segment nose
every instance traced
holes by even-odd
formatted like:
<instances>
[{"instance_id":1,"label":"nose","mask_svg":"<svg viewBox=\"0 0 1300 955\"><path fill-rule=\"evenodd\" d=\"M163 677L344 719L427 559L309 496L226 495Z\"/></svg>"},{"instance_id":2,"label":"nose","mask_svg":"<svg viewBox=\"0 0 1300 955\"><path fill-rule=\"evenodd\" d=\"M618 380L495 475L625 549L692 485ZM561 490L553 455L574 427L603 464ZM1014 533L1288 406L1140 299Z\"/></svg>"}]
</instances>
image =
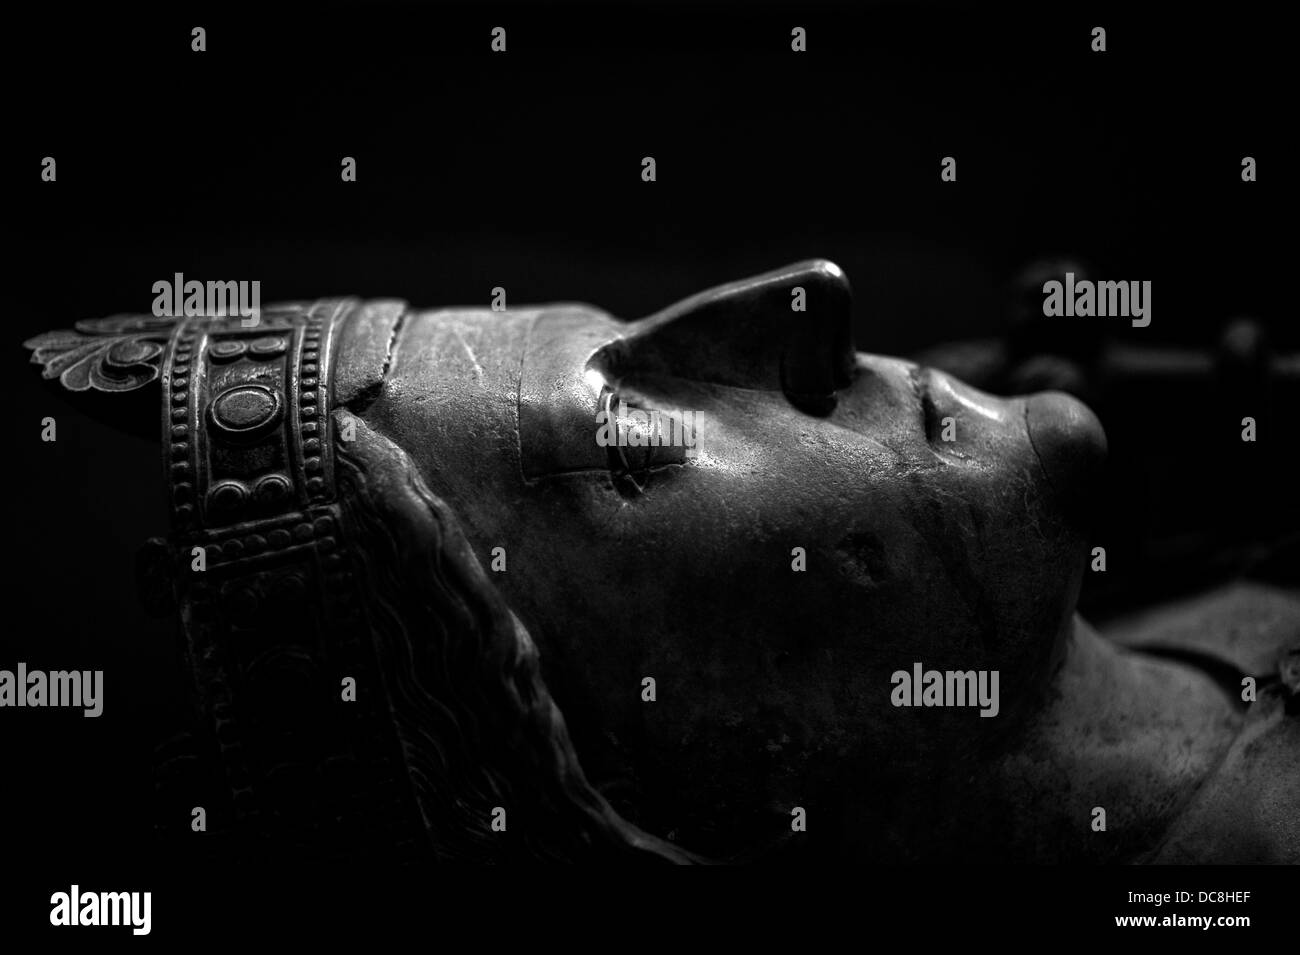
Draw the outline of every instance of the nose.
<instances>
[{"instance_id":1,"label":"nose","mask_svg":"<svg viewBox=\"0 0 1300 955\"><path fill-rule=\"evenodd\" d=\"M849 383L855 359L851 331L851 294L846 276L835 264L825 260L810 260L703 292L637 322L607 357L614 369L673 375L710 383L782 391L796 404L815 413L825 413L834 402L835 392Z\"/></svg>"},{"instance_id":2,"label":"nose","mask_svg":"<svg viewBox=\"0 0 1300 955\"><path fill-rule=\"evenodd\" d=\"M1095 486L1101 475L1107 452L1107 440L1103 427L1094 413L1080 401L1065 393L1050 391L1037 393L1026 398L1025 415L1028 434L1051 489L1067 516L1085 528L1090 521L1096 496Z\"/></svg>"}]
</instances>

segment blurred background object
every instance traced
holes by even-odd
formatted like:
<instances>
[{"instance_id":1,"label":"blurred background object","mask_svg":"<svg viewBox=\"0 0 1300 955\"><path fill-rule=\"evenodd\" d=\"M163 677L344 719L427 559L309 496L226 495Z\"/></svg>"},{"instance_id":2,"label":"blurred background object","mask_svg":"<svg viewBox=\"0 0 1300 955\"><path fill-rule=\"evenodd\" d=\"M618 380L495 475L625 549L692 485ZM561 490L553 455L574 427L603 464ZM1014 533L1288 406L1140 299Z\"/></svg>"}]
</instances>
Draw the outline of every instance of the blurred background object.
<instances>
[{"instance_id":1,"label":"blurred background object","mask_svg":"<svg viewBox=\"0 0 1300 955\"><path fill-rule=\"evenodd\" d=\"M1073 272L1077 280L1121 277L1096 275L1081 259L1068 257L1034 259L1007 285L1002 336L940 344L912 356L998 395L1011 395L1043 390L1062 390L1087 402L1105 424L1110 448L1107 473L1096 521L1095 542L1119 553L1124 563L1117 567L1109 558L1107 574L1089 574L1080 605L1085 613L1100 619L1127 608L1243 574L1293 584L1300 581L1300 523L1296 500L1295 452L1300 433L1300 351L1276 353L1270 346L1267 324L1254 316L1226 318L1218 335L1202 347L1140 342L1140 334L1122 335L1129 322L1112 318L1049 317L1043 314L1044 284ZM1256 441L1243 441L1243 418L1255 420Z\"/></svg>"}]
</instances>

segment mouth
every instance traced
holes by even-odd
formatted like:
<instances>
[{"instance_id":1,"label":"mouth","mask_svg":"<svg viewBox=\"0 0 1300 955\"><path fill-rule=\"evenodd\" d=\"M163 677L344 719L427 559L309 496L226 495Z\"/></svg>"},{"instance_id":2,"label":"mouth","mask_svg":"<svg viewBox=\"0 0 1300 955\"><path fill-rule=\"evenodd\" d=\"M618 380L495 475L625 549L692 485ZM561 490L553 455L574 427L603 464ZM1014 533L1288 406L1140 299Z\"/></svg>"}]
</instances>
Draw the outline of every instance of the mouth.
<instances>
[{"instance_id":1,"label":"mouth","mask_svg":"<svg viewBox=\"0 0 1300 955\"><path fill-rule=\"evenodd\" d=\"M941 416L934 400L932 387L934 371L926 366L913 365L908 367L908 379L920 409L922 430L927 443L933 446L940 439L941 423Z\"/></svg>"}]
</instances>

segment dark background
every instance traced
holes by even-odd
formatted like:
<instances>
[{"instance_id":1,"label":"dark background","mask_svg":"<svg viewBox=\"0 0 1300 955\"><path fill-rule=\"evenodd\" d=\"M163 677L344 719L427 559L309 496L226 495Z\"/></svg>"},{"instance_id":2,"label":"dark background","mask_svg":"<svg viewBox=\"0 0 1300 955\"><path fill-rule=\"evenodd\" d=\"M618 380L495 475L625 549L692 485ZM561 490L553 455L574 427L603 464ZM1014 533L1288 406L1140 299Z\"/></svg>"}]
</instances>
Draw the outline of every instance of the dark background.
<instances>
[{"instance_id":1,"label":"dark background","mask_svg":"<svg viewBox=\"0 0 1300 955\"><path fill-rule=\"evenodd\" d=\"M419 306L484 303L499 284L513 305L554 299L585 300L632 318L707 287L815 255L837 261L853 281L858 347L894 355L1007 330L1007 281L1035 255L1081 254L1101 277L1153 281L1153 323L1143 330L1109 319L1116 339L1211 348L1229 317L1253 315L1283 351L1300 345L1285 265L1281 185L1291 173L1278 140L1295 118L1282 93L1288 34L1254 9L1172 17L1096 6L998 8L930 4L734 5L308 6L277 10L208 5L73 12L48 5L9 22L6 169L13 245L6 379L11 384L11 536L7 603L14 611L0 667L106 669L106 715L87 721L77 712L9 710L0 718L9 811L35 857L76 859L51 876L55 885L148 855L152 750L181 701L172 624L147 621L135 595L134 553L147 537L167 531L157 448L77 414L27 363L24 338L86 318L150 310L153 282L183 271L188 278L261 280L263 302L344 294L402 297ZM1297 407L1260 414L1262 451L1242 450L1236 432L1210 429L1196 393L1158 391L1106 424L1113 443L1101 539L1109 542L1114 608L1204 580L1141 563L1152 532L1230 524L1241 539L1275 538L1296 519L1288 474ZM790 29L807 27L809 53L790 53ZM491 27L507 27L508 53L489 52ZM940 158L957 157L958 182L940 183ZM39 442L39 420L57 417L58 442ZM1240 159L1257 158L1260 182L1241 183ZM1092 26L1108 28L1108 52L1089 51ZM207 28L207 53L190 52L190 27ZM341 157L357 158L358 182L340 182ZM58 182L39 181L44 155L57 158ZM656 157L658 182L641 182L641 157Z\"/></svg>"}]
</instances>

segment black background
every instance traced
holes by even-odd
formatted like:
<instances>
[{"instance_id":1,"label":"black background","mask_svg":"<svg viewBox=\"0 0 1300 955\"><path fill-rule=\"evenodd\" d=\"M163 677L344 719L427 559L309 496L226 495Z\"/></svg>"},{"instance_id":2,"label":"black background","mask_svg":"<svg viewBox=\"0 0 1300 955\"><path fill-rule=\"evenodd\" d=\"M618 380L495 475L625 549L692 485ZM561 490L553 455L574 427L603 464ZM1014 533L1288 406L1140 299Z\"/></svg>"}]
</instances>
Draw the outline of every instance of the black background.
<instances>
[{"instance_id":1,"label":"black background","mask_svg":"<svg viewBox=\"0 0 1300 955\"><path fill-rule=\"evenodd\" d=\"M709 286L812 256L834 259L853 281L858 347L901 355L944 341L1001 334L1006 325L1005 283L1031 257L1055 251L1083 255L1104 278L1153 280L1155 317L1146 330L1116 323L1116 338L1210 347L1228 317L1254 315L1283 349L1297 347L1280 190L1290 170L1278 142L1294 118L1282 95L1288 34L1253 7L1145 15L1106 6L998 8L938 4L696 5L660 4L232 8L226 5L72 11L47 4L8 23L6 174L12 244L6 377L10 391L10 627L0 667L106 669L106 715L90 721L73 712L8 710L0 720L7 822L17 852L63 889L81 873L122 888L127 865L149 886L150 754L181 700L172 624L147 621L135 596L134 552L167 528L157 447L79 415L26 364L25 337L86 318L150 310L154 280L187 277L261 280L263 302L344 294L402 297L416 305L483 304L499 284L513 305L557 299L585 300L633 318ZM1181 506L1223 522L1245 507L1248 526L1294 519L1294 492L1282 492L1282 437L1263 458L1224 460L1225 438L1197 434L1196 411L1174 397L1129 409L1131 430L1182 428L1192 437L1175 465L1193 489ZM1122 578L1140 548L1132 520L1170 490L1128 470L1113 437L1112 506L1112 564ZM790 53L790 28L808 28L808 53ZM490 53L490 28L507 27L508 53ZM940 157L957 157L958 182L940 183ZM39 442L39 420L57 417L59 441ZM1243 155L1257 158L1260 182L1241 183ZM357 158L358 182L340 182L341 157ZM1094 25L1108 28L1107 53L1089 51ZM43 923L50 888L38 877L32 887ZM207 28L207 53L190 51L190 28ZM641 182L641 157L656 157L658 182ZM58 182L40 181L40 160L57 158Z\"/></svg>"}]
</instances>

